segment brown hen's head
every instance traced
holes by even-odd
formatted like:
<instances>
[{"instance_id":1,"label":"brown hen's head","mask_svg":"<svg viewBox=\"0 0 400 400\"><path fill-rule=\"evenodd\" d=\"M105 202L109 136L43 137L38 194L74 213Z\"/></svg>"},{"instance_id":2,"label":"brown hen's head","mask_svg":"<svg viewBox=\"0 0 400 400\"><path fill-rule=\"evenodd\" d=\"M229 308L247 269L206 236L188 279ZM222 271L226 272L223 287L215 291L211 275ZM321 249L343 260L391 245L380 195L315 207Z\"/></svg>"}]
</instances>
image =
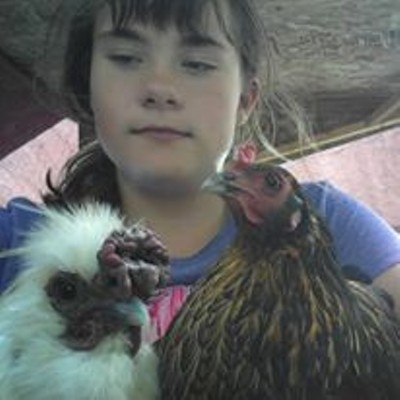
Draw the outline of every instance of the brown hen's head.
<instances>
[{"instance_id":1,"label":"brown hen's head","mask_svg":"<svg viewBox=\"0 0 400 400\"><path fill-rule=\"evenodd\" d=\"M299 189L299 185L287 171L280 167L265 163L245 163L240 161L232 164L225 170L210 177L203 185L203 189L220 195L226 200L232 211L239 221L253 228L262 229L267 234L290 234L296 231L304 223L307 216L307 205Z\"/></svg>"}]
</instances>

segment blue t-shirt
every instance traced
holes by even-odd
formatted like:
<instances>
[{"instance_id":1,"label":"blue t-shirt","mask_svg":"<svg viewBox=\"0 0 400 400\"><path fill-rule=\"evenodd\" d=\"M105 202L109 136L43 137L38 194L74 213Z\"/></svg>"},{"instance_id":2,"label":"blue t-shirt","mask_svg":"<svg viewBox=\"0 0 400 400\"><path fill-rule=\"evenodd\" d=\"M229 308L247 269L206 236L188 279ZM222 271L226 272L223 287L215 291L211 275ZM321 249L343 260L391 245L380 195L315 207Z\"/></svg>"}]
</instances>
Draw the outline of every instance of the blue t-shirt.
<instances>
[{"instance_id":1,"label":"blue t-shirt","mask_svg":"<svg viewBox=\"0 0 400 400\"><path fill-rule=\"evenodd\" d=\"M340 265L350 265L359 267L372 280L395 264L400 263L400 237L386 222L367 207L330 184L325 182L302 184L303 191L315 208L326 222L334 241L334 245ZM214 265L222 253L233 240L236 234L236 226L233 219L229 216L219 232L205 247L195 254L189 257L171 260L171 284L179 284L190 285L202 276L208 268ZM16 198L9 202L6 208L0 208L0 250L18 247L23 241L24 235L41 215L34 204L23 198ZM11 282L21 268L17 258L0 258L0 293Z\"/></svg>"}]
</instances>

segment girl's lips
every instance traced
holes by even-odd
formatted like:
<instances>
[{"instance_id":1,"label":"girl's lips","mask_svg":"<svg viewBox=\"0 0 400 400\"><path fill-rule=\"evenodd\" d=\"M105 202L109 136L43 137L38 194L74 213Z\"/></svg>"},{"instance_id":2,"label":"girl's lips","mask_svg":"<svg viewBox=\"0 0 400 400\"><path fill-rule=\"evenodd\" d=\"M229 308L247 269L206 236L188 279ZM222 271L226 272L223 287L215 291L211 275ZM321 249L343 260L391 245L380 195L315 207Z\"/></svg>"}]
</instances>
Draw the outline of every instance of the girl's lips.
<instances>
[{"instance_id":1,"label":"girl's lips","mask_svg":"<svg viewBox=\"0 0 400 400\"><path fill-rule=\"evenodd\" d=\"M133 129L132 132L137 135L143 135L159 140L171 140L191 137L192 135L188 132L179 131L172 128L166 127L146 127L139 129Z\"/></svg>"}]
</instances>

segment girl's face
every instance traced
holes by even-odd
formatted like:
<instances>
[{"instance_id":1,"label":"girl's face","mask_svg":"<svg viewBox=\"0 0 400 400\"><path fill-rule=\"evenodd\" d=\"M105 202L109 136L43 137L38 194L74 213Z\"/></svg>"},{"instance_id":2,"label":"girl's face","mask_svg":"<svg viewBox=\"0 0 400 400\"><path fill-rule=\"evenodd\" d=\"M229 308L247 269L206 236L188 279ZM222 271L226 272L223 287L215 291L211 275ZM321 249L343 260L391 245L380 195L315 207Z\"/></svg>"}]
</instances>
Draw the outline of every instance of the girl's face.
<instances>
[{"instance_id":1,"label":"girl's face","mask_svg":"<svg viewBox=\"0 0 400 400\"><path fill-rule=\"evenodd\" d=\"M104 9L98 16L95 25L91 72L91 103L98 137L105 151L117 166L120 180L140 185L156 185L163 180L182 187L195 187L221 165L232 144L236 124L245 122L256 100L256 92L243 96L243 83L239 57L234 47L229 43L218 24L215 15L210 11L202 34L182 33L173 25L161 31L153 26L132 22L120 31L114 31L109 11Z\"/></svg>"}]
</instances>

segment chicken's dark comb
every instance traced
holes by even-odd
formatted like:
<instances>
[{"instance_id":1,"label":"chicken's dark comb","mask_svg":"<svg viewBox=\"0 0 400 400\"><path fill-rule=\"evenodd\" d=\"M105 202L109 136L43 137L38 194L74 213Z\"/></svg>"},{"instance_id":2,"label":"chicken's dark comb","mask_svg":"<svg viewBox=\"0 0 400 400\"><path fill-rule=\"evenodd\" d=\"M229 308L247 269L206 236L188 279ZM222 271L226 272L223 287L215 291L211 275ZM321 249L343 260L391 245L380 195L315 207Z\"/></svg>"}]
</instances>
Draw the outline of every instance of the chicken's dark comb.
<instances>
[{"instance_id":1,"label":"chicken's dark comb","mask_svg":"<svg viewBox=\"0 0 400 400\"><path fill-rule=\"evenodd\" d=\"M110 236L105 240L97 255L98 260L100 267L100 273L97 279L101 284L114 293L115 297L120 298L125 300L135 296L145 299L152 295L156 288L162 287L166 282L169 275L169 259L167 250L157 235L151 230L139 225L130 228L112 232Z\"/></svg>"}]
</instances>

